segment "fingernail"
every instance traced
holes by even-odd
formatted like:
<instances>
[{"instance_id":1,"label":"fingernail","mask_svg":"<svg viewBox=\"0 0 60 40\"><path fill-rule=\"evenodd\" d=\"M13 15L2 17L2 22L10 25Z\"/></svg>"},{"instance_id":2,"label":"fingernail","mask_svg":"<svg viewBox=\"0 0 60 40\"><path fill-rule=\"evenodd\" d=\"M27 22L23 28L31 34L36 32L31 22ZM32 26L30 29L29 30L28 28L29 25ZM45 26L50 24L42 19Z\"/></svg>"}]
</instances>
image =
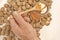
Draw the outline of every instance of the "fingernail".
<instances>
[{"instance_id":1,"label":"fingernail","mask_svg":"<svg viewBox=\"0 0 60 40\"><path fill-rule=\"evenodd\" d=\"M9 21L14 18L13 17L12 15L11 15L6 19Z\"/></svg>"}]
</instances>

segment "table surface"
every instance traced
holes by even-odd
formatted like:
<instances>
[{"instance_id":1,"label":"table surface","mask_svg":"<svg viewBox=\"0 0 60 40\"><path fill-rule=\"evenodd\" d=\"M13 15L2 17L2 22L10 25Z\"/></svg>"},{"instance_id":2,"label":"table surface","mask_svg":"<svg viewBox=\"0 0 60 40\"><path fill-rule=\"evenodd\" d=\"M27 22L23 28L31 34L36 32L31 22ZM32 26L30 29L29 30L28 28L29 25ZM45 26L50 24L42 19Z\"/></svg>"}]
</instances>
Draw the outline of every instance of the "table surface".
<instances>
[{"instance_id":1,"label":"table surface","mask_svg":"<svg viewBox=\"0 0 60 40\"><path fill-rule=\"evenodd\" d=\"M42 34L40 36L41 40L60 40L60 17L59 19L60 15L60 7L59 3L60 5L60 0L53 0L53 2L52 7L50 11L52 15L52 20L50 25L49 26L45 26L41 29L40 33ZM3 5L8 1L6 0L0 0L0 8L4 6ZM1 36L0 35L0 40L2 40Z\"/></svg>"}]
</instances>

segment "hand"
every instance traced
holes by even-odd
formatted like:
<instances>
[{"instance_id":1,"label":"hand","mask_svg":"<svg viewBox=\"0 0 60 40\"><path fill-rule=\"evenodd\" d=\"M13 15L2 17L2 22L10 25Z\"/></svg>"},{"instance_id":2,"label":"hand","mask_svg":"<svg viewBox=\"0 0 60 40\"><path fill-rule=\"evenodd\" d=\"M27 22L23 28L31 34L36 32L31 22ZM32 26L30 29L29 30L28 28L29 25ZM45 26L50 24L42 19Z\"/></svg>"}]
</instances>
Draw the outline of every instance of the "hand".
<instances>
[{"instance_id":1,"label":"hand","mask_svg":"<svg viewBox=\"0 0 60 40\"><path fill-rule=\"evenodd\" d=\"M10 23L12 30L19 39L21 36L22 40L38 40L36 33L37 32L33 29L32 25L31 25L27 22L25 21L29 21L29 18L25 17L24 18L22 17L20 12L15 11L13 14L14 19L12 18L8 21L10 21Z\"/></svg>"}]
</instances>

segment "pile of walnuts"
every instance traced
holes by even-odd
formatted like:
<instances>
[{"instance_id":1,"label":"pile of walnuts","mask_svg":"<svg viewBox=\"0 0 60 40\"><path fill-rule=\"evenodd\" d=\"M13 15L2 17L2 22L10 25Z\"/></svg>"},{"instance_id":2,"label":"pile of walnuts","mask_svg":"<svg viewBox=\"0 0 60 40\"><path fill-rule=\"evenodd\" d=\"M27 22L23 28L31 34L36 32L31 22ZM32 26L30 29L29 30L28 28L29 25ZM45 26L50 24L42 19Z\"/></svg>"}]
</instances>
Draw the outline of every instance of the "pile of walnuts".
<instances>
[{"instance_id":1,"label":"pile of walnuts","mask_svg":"<svg viewBox=\"0 0 60 40\"><path fill-rule=\"evenodd\" d=\"M12 13L15 11L17 11L20 10L18 11L25 13L21 15L27 14L25 15L30 18L30 22L29 22L36 31L37 35L38 38L40 36L39 32L41 28L45 25L48 26L50 23L51 19L51 15L49 11L51 9L52 1L53 0L7 0L7 3L3 5L5 6L1 8L0 11L0 26L4 26L0 28L0 35L2 36L3 34L4 38L3 36L3 40L21 40L21 39L16 37L16 35L12 32L8 19L9 16L13 14ZM38 5L37 7L36 9L41 9L40 6L41 8L40 4L39 6L38 3L42 3L45 4L45 5L47 8L46 12L42 14L42 12L41 14L42 10L35 10L33 8L37 5ZM29 10L28 12L26 11ZM32 9L34 10L30 10Z\"/></svg>"}]
</instances>

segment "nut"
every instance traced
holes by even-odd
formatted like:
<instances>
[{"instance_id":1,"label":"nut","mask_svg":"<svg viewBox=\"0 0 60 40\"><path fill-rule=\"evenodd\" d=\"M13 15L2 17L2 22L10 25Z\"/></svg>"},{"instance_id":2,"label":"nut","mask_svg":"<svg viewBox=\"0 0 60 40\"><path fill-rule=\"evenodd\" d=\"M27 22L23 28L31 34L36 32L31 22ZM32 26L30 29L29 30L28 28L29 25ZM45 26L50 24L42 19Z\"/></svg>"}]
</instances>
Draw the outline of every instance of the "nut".
<instances>
[{"instance_id":1,"label":"nut","mask_svg":"<svg viewBox=\"0 0 60 40\"><path fill-rule=\"evenodd\" d=\"M4 17L0 17L0 24L1 26L4 22L3 23Z\"/></svg>"},{"instance_id":2,"label":"nut","mask_svg":"<svg viewBox=\"0 0 60 40\"><path fill-rule=\"evenodd\" d=\"M7 40L7 38L5 37L3 37L3 40Z\"/></svg>"},{"instance_id":3,"label":"nut","mask_svg":"<svg viewBox=\"0 0 60 40\"><path fill-rule=\"evenodd\" d=\"M15 35L11 30L10 32L10 36L14 37Z\"/></svg>"}]
</instances>

